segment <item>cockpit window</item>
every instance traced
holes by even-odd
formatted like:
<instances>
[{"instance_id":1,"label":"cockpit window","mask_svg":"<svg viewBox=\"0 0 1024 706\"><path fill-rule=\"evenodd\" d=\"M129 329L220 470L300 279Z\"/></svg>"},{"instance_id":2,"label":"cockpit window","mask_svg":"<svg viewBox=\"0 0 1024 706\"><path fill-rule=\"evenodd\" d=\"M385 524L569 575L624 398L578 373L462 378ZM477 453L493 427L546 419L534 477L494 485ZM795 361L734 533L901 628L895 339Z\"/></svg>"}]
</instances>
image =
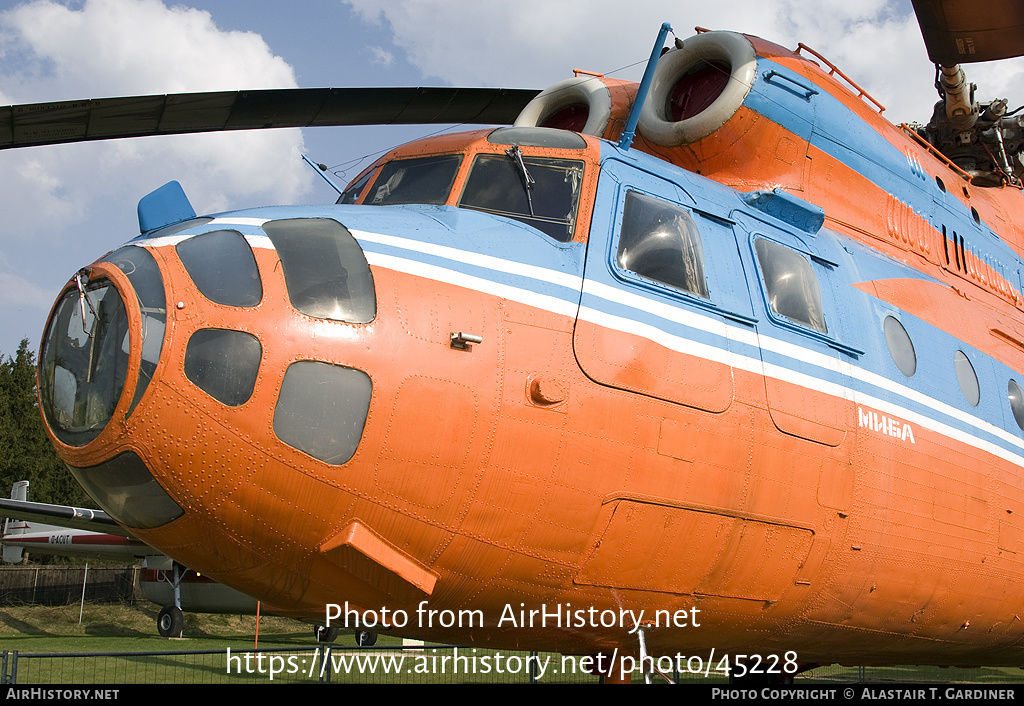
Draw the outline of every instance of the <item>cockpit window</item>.
<instances>
[{"instance_id":1,"label":"cockpit window","mask_svg":"<svg viewBox=\"0 0 1024 706\"><path fill-rule=\"evenodd\" d=\"M584 165L583 161L524 156L517 147L512 147L503 155L483 154L476 157L469 175L458 206L492 213L508 217L534 227L560 242L569 242L574 236Z\"/></svg>"},{"instance_id":2,"label":"cockpit window","mask_svg":"<svg viewBox=\"0 0 1024 706\"><path fill-rule=\"evenodd\" d=\"M371 205L425 204L432 205L444 204L448 197L461 161L461 155L443 155L391 161L385 165L366 196L364 203Z\"/></svg>"},{"instance_id":3,"label":"cockpit window","mask_svg":"<svg viewBox=\"0 0 1024 706\"><path fill-rule=\"evenodd\" d=\"M347 187L336 202L338 204L355 204L370 178L373 174L375 170L371 169Z\"/></svg>"},{"instance_id":4,"label":"cockpit window","mask_svg":"<svg viewBox=\"0 0 1024 706\"><path fill-rule=\"evenodd\" d=\"M262 286L255 259L251 249L243 236L235 230L219 230L200 235L183 241L176 246L176 251L191 278L198 288L207 298L216 303L235 307L253 307L262 301Z\"/></svg>"}]
</instances>

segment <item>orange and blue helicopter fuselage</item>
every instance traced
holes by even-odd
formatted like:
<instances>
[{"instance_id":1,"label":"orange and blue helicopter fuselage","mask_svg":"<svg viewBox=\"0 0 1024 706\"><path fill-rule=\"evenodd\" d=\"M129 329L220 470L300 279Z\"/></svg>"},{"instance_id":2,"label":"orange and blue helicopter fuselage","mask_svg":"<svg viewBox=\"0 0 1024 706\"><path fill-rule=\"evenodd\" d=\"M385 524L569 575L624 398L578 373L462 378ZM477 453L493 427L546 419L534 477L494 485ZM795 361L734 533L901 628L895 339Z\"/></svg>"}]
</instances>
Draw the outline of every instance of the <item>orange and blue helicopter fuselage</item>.
<instances>
[{"instance_id":1,"label":"orange and blue helicopter fuselage","mask_svg":"<svg viewBox=\"0 0 1024 706\"><path fill-rule=\"evenodd\" d=\"M333 605L401 635L462 644L586 654L637 651L640 625L650 654L795 655L799 663L1020 664L1024 589L1024 328L1020 280L1024 199L1016 188L979 189L807 59L748 37L756 55L756 74L742 104L713 134L681 147L657 146L641 126L632 150L590 135L529 125L431 137L395 149L361 174L334 205L269 207L194 218L176 195L139 205L144 233L77 274L57 300L40 349L40 403L57 452L90 494L134 535L183 564L262 600L278 613L319 621Z\"/></svg>"}]
</instances>

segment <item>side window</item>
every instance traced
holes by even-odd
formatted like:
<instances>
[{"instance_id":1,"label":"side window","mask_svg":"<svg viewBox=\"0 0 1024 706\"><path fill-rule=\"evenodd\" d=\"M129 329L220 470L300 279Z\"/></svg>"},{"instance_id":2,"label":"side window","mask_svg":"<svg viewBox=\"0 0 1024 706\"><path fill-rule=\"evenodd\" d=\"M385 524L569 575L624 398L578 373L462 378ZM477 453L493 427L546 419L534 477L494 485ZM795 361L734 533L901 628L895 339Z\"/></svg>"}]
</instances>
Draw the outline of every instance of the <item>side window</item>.
<instances>
[{"instance_id":1,"label":"side window","mask_svg":"<svg viewBox=\"0 0 1024 706\"><path fill-rule=\"evenodd\" d=\"M372 391L372 382L369 376L361 370L315 361L299 361L291 363L285 373L274 414L273 429L278 438L286 444L331 465L343 465L355 454L361 439L367 418Z\"/></svg>"},{"instance_id":2,"label":"side window","mask_svg":"<svg viewBox=\"0 0 1024 706\"><path fill-rule=\"evenodd\" d=\"M360 247L349 231L339 223L331 219L299 218L266 222L263 227L274 246L281 263L290 302L297 311L312 317L355 323L368 323L376 317L376 300L371 272Z\"/></svg>"},{"instance_id":3,"label":"side window","mask_svg":"<svg viewBox=\"0 0 1024 706\"><path fill-rule=\"evenodd\" d=\"M962 392L967 402L972 406L977 406L980 401L980 387L977 375L972 364L966 354L962 350L957 350L954 355L954 363L956 375Z\"/></svg>"},{"instance_id":4,"label":"side window","mask_svg":"<svg viewBox=\"0 0 1024 706\"><path fill-rule=\"evenodd\" d=\"M774 313L796 323L824 333L828 333L823 309L820 285L809 260L798 252L780 244L758 237L754 243L770 306Z\"/></svg>"},{"instance_id":5,"label":"side window","mask_svg":"<svg viewBox=\"0 0 1024 706\"><path fill-rule=\"evenodd\" d=\"M262 299L262 285L256 262L250 247L242 235L236 231L220 230L203 234L183 241L176 246L177 253L192 280L205 297L216 303L229 306L250 307L258 305Z\"/></svg>"},{"instance_id":6,"label":"side window","mask_svg":"<svg viewBox=\"0 0 1024 706\"><path fill-rule=\"evenodd\" d=\"M1013 416L1018 426L1024 431L1024 391L1015 380L1010 379L1008 383L1008 398Z\"/></svg>"},{"instance_id":7,"label":"side window","mask_svg":"<svg viewBox=\"0 0 1024 706\"><path fill-rule=\"evenodd\" d=\"M226 405L237 407L248 401L253 393L259 370L262 354L262 347L257 337L245 332L232 330L205 328L195 332L188 341L184 363L184 372L187 378L206 393Z\"/></svg>"},{"instance_id":8,"label":"side window","mask_svg":"<svg viewBox=\"0 0 1024 706\"><path fill-rule=\"evenodd\" d=\"M891 316L887 316L883 325L886 343L893 361L905 376L911 377L915 374L917 363L916 352L909 334L898 320ZM960 370L958 366L958 375Z\"/></svg>"},{"instance_id":9,"label":"side window","mask_svg":"<svg viewBox=\"0 0 1024 706\"><path fill-rule=\"evenodd\" d=\"M617 254L618 266L646 278L677 288L706 299L710 298L704 267L704 251L700 233L690 213L680 206L630 190L626 195L623 219Z\"/></svg>"}]
</instances>

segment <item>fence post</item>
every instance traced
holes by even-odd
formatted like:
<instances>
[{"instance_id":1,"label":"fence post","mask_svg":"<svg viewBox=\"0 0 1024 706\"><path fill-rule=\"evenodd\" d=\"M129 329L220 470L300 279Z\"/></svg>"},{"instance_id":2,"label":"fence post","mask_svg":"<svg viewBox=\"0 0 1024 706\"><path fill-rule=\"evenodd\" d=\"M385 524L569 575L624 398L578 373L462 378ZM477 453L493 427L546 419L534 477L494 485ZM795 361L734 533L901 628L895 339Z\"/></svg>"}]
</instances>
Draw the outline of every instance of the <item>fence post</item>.
<instances>
[{"instance_id":1,"label":"fence post","mask_svg":"<svg viewBox=\"0 0 1024 706\"><path fill-rule=\"evenodd\" d=\"M80 614L79 623L81 625L84 611L84 602L86 589L86 585L89 567L86 561L83 577L81 596L80 605Z\"/></svg>"},{"instance_id":2,"label":"fence post","mask_svg":"<svg viewBox=\"0 0 1024 706\"><path fill-rule=\"evenodd\" d=\"M0 684L15 684L17 673L17 651L5 651L0 654Z\"/></svg>"},{"instance_id":3,"label":"fence post","mask_svg":"<svg viewBox=\"0 0 1024 706\"><path fill-rule=\"evenodd\" d=\"M318 681L322 683L330 683L332 670L331 667L331 645L327 644L324 649L320 654L320 665L319 663L320 672L318 676Z\"/></svg>"}]
</instances>

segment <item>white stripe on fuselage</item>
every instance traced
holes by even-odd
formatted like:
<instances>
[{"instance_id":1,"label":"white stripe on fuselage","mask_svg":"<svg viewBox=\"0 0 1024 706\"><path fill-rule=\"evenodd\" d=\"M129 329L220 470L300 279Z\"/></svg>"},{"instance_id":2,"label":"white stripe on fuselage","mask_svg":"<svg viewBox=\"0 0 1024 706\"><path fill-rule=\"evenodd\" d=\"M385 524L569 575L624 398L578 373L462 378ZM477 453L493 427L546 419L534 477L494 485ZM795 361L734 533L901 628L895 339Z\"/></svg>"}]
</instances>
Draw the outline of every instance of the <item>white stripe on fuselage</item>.
<instances>
[{"instance_id":1,"label":"white stripe on fuselage","mask_svg":"<svg viewBox=\"0 0 1024 706\"><path fill-rule=\"evenodd\" d=\"M642 337L672 350L810 389L899 418L997 456L1017 465L1024 466L1024 456L939 420L855 389L803 372L739 353L672 334L657 326L634 319L617 316L567 300L412 259L366 251L367 260L373 265L490 294L571 318L577 317L609 329ZM381 244L544 283L552 283L654 316L668 322L775 353L800 365L827 370L892 393L996 437L1018 449L1024 450L1024 441L1004 429L890 379L831 356L696 312L593 281L540 267L480 254L398 237L352 230L353 235L360 241Z\"/></svg>"}]
</instances>

